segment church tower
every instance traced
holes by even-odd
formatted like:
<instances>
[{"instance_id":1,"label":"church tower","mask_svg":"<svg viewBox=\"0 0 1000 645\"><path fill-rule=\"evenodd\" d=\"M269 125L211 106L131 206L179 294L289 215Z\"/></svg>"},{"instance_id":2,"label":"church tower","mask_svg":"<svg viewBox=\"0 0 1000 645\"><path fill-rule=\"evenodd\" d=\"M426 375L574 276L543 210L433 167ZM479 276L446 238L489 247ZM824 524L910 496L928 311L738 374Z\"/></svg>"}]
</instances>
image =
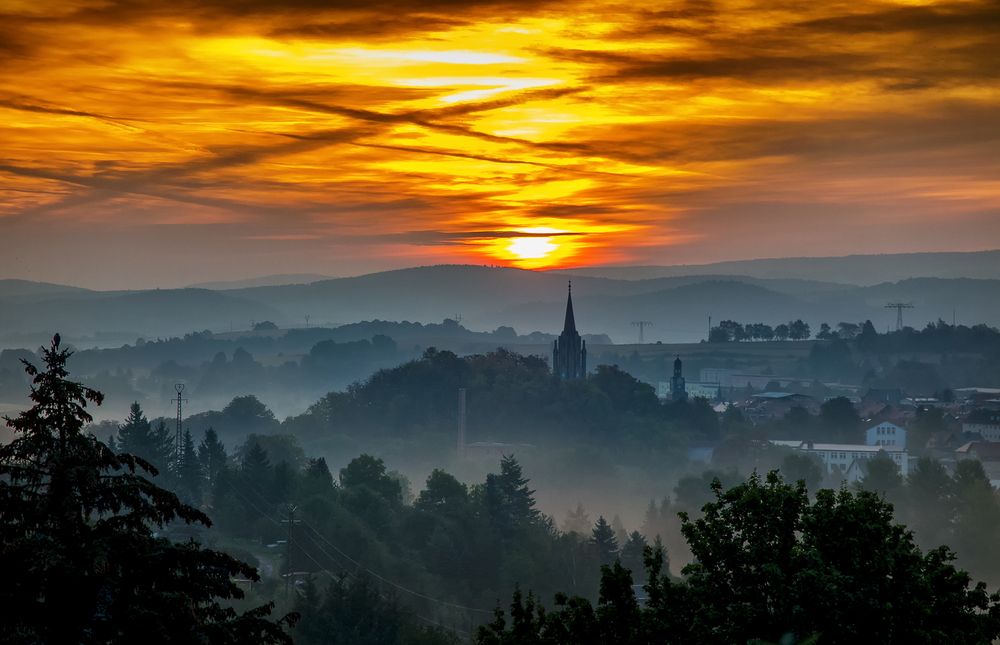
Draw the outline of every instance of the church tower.
<instances>
[{"instance_id":1,"label":"church tower","mask_svg":"<svg viewBox=\"0 0 1000 645\"><path fill-rule=\"evenodd\" d=\"M678 355L674 362L674 372L671 381L671 397L673 401L687 401L686 382L683 373L683 365L681 360Z\"/></svg>"},{"instance_id":2,"label":"church tower","mask_svg":"<svg viewBox=\"0 0 1000 645\"><path fill-rule=\"evenodd\" d=\"M586 377L586 345L576 328L572 301L571 286L570 282L565 316L564 329L554 344L553 351L553 372L556 377L563 379L581 379Z\"/></svg>"}]
</instances>

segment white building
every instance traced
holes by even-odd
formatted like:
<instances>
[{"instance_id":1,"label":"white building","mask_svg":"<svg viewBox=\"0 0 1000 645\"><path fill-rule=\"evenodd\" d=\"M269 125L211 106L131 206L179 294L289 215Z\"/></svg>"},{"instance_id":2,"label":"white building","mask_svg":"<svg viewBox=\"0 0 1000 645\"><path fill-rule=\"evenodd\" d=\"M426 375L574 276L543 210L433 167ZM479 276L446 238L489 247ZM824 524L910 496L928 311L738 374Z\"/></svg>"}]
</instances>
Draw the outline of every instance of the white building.
<instances>
[{"instance_id":1,"label":"white building","mask_svg":"<svg viewBox=\"0 0 1000 645\"><path fill-rule=\"evenodd\" d=\"M863 462L874 458L882 453L891 459L896 465L904 479L909 474L909 456L905 449L874 445L840 444L818 443L799 441L772 441L771 444L789 447L816 457L824 466L828 474L839 475L851 484L860 480L864 473Z\"/></svg>"},{"instance_id":2,"label":"white building","mask_svg":"<svg viewBox=\"0 0 1000 645\"><path fill-rule=\"evenodd\" d=\"M866 444L869 446L880 446L902 450L906 448L906 437L907 431L903 428L890 422L883 422L871 427L866 430Z\"/></svg>"},{"instance_id":3,"label":"white building","mask_svg":"<svg viewBox=\"0 0 1000 645\"><path fill-rule=\"evenodd\" d=\"M846 475L854 462L875 458L880 453L885 453L898 467L903 478L908 476L909 461L907 452L903 449L889 447L849 444L804 443L800 449L804 452L816 455L826 467L828 472L834 474L840 473ZM857 467L851 471L858 471Z\"/></svg>"},{"instance_id":4,"label":"white building","mask_svg":"<svg viewBox=\"0 0 1000 645\"><path fill-rule=\"evenodd\" d=\"M989 442L1000 442L1000 424L972 423L963 423L962 429L964 433L972 433L981 435L983 440Z\"/></svg>"},{"instance_id":5,"label":"white building","mask_svg":"<svg viewBox=\"0 0 1000 645\"><path fill-rule=\"evenodd\" d=\"M716 400L719 396L720 392L720 385L716 383L687 382L684 386L690 400L699 397L712 401ZM672 397L671 385L669 381L658 381L656 386L657 396L663 401L670 400Z\"/></svg>"},{"instance_id":6,"label":"white building","mask_svg":"<svg viewBox=\"0 0 1000 645\"><path fill-rule=\"evenodd\" d=\"M963 433L979 434L986 442L1000 442L1000 412L977 416L974 421L965 421L962 426Z\"/></svg>"}]
</instances>

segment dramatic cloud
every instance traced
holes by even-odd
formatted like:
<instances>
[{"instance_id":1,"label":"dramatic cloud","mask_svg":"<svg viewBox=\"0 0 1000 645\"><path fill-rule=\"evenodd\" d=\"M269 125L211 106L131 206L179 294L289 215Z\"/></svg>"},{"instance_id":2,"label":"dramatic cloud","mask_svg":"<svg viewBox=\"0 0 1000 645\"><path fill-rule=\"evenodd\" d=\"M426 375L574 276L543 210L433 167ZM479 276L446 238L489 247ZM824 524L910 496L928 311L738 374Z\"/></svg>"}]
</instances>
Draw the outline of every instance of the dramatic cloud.
<instances>
[{"instance_id":1,"label":"dramatic cloud","mask_svg":"<svg viewBox=\"0 0 1000 645\"><path fill-rule=\"evenodd\" d=\"M542 268L608 262L671 263L765 256L998 247L1000 239L1000 6L993 1L816 3L804 0L648 2L499 0L397 0L381 3L319 0L52 0L43 6L17 2L0 8L0 274L105 286L170 285L272 272L350 273L417 263L467 261Z\"/></svg>"}]
</instances>

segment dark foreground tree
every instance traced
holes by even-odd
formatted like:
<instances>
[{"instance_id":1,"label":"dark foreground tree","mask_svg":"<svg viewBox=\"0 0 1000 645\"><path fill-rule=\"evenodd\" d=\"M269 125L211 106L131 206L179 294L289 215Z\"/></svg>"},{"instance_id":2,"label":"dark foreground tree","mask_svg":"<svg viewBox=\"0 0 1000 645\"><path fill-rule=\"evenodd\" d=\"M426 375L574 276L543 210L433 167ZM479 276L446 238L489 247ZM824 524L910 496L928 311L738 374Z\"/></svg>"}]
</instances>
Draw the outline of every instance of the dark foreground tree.
<instances>
[{"instance_id":1,"label":"dark foreground tree","mask_svg":"<svg viewBox=\"0 0 1000 645\"><path fill-rule=\"evenodd\" d=\"M99 405L104 395L67 379L65 364L71 352L60 349L57 336L43 355L44 371L26 362L24 368L33 381L31 396L34 405L16 418L4 418L17 437L0 449L0 602L5 617L0 623L0 642L47 643L291 643L284 628L296 619L293 614L276 621L269 620L270 604L240 614L219 602L244 596L232 578L258 579L255 569L222 553L203 549L195 542L175 543L155 534L173 521L210 525L209 518L149 480L157 471L147 460L125 453L115 454L108 446L81 430L92 419L86 410L88 401Z\"/></svg>"},{"instance_id":2,"label":"dark foreground tree","mask_svg":"<svg viewBox=\"0 0 1000 645\"><path fill-rule=\"evenodd\" d=\"M694 521L682 513L683 531L696 561L684 568L684 580L676 582L663 575L662 552L646 548L646 604L638 609L629 572L618 565L602 568L601 600L595 611L586 599L557 596L555 612L545 613L530 596L527 606L519 593L514 597L509 628L500 610L494 622L479 629L477 644L538 643L553 645L614 642L618 645L676 643L816 642L821 643L989 643L1000 637L1000 595L987 593L984 582L973 585L968 574L953 567L954 553L945 546L923 553L914 545L911 532L893 521L892 507L875 493L821 490L811 504L803 484L789 485L774 471L762 480L757 475L725 492L717 480L713 485L716 500L705 505L702 517Z\"/></svg>"}]
</instances>

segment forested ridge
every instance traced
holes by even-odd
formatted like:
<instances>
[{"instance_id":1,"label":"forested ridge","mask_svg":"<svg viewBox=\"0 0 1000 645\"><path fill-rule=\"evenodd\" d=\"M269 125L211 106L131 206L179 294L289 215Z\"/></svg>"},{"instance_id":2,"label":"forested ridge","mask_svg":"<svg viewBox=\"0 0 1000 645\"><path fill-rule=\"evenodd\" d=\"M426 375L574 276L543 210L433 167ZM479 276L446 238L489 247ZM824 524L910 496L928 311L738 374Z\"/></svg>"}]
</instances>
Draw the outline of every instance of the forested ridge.
<instances>
[{"instance_id":1,"label":"forested ridge","mask_svg":"<svg viewBox=\"0 0 1000 645\"><path fill-rule=\"evenodd\" d=\"M59 642L65 634L100 634L104 642L130 642L147 625L163 623L161 642L239 642L252 632L254 642L347 643L642 643L735 642L756 639L787 642L987 642L1000 635L997 596L952 564L955 559L996 583L990 548L1000 536L1000 505L979 462L964 462L953 476L931 459L922 460L906 480L877 459L858 489L822 490L816 466L784 451L773 454L778 470L765 476L734 470L683 476L669 497L650 503L644 523L629 532L618 518L591 517L581 504L558 520L539 511L533 486L518 459L506 455L486 478L470 485L439 468L416 490L382 459L364 453L334 472L324 458L312 456L271 417L269 432L250 435L229 447L214 429L183 435L179 451L163 423L148 420L138 403L107 443L82 432L101 394L68 380L68 353L55 344L45 353L46 369L26 368L34 381L33 408L9 422L18 437L2 451L3 570L10 572L7 605L21 608L7 628L14 639L29 633L35 642ZM377 374L355 390L336 397L322 422L364 431L359 411L372 409L382 423L410 423L411 432L446 420L437 407L460 384L498 407L533 386L590 406L553 435L584 423L583 440L604 441L616 418L640 446L646 432L678 437L732 430L738 417L700 428L696 405L662 405L640 382L610 367L577 384L553 382L536 359L500 352L464 360L446 352L429 352L419 361ZM73 620L49 625L33 602L74 603ZM855 423L835 399L813 423ZM195 600L197 610L179 617L170 610L181 596ZM269 418L260 402L246 400L251 419ZM523 403L528 411L544 410L542 399ZM58 530L46 550L36 539ZM125 603L136 611L131 617L113 609ZM76 575L89 582L63 588Z\"/></svg>"}]
</instances>

